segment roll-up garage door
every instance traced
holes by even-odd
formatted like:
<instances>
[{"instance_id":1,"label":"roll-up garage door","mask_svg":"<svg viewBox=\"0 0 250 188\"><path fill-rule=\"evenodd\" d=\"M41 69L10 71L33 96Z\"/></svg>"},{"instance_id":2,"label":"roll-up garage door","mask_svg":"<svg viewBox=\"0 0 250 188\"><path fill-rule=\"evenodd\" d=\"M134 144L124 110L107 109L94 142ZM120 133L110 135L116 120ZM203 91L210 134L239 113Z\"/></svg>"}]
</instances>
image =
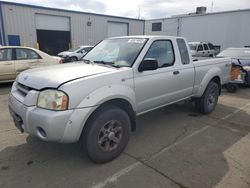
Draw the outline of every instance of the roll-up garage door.
<instances>
[{"instance_id":1,"label":"roll-up garage door","mask_svg":"<svg viewBox=\"0 0 250 188\"><path fill-rule=\"evenodd\" d=\"M108 37L124 36L127 36L128 34L128 23L112 22L108 22Z\"/></svg>"},{"instance_id":2,"label":"roll-up garage door","mask_svg":"<svg viewBox=\"0 0 250 188\"><path fill-rule=\"evenodd\" d=\"M59 16L40 14L36 14L35 17L36 25L37 37L37 41L39 45L40 50L41 50L51 55L57 55L58 53L69 49L70 45L70 19L69 17Z\"/></svg>"},{"instance_id":3,"label":"roll-up garage door","mask_svg":"<svg viewBox=\"0 0 250 188\"><path fill-rule=\"evenodd\" d=\"M70 31L70 21L69 17L57 16L52 15L36 14L35 18L36 22L36 29L39 30L48 30L65 31Z\"/></svg>"}]
</instances>

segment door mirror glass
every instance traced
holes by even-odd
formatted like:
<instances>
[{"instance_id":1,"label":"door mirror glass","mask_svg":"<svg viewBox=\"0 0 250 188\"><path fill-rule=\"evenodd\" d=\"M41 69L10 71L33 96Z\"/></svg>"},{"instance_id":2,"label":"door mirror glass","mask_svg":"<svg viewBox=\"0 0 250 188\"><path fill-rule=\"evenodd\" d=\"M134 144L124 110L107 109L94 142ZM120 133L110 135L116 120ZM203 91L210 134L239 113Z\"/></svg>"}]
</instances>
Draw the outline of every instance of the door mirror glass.
<instances>
[{"instance_id":1,"label":"door mirror glass","mask_svg":"<svg viewBox=\"0 0 250 188\"><path fill-rule=\"evenodd\" d=\"M156 59L152 58L145 58L141 63L138 69L139 72L147 71L151 70L155 70L158 69L158 61Z\"/></svg>"}]
</instances>

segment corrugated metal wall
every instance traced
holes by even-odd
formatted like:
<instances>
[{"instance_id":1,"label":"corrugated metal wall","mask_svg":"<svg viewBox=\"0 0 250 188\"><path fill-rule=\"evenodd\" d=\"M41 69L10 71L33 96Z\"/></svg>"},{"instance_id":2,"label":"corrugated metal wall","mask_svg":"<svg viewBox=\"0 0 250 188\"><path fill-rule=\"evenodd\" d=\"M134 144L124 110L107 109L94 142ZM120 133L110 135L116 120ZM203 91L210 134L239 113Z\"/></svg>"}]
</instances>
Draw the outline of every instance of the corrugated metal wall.
<instances>
[{"instance_id":1,"label":"corrugated metal wall","mask_svg":"<svg viewBox=\"0 0 250 188\"><path fill-rule=\"evenodd\" d=\"M152 20L146 21L146 27L145 34L152 35L172 35L177 36L179 31L179 36L186 37L188 41L207 41L211 42L216 45L220 45L222 50L229 47L241 47L245 46L250 45L250 10L245 11L238 11L228 12L216 14L210 14L199 16L193 16L179 17L163 19ZM156 22L162 22L162 32L152 32L152 23Z\"/></svg>"},{"instance_id":2,"label":"corrugated metal wall","mask_svg":"<svg viewBox=\"0 0 250 188\"><path fill-rule=\"evenodd\" d=\"M5 34L3 24L3 19L2 8L2 4L0 1L0 45L4 45L5 44L5 40L4 35Z\"/></svg>"},{"instance_id":3,"label":"corrugated metal wall","mask_svg":"<svg viewBox=\"0 0 250 188\"><path fill-rule=\"evenodd\" d=\"M76 45L89 44L93 45L97 43L102 39L107 38L108 32L108 21L129 23L129 35L136 35L143 34L144 30L144 20L136 20L123 18L119 18L108 16L103 16L90 14L86 14L66 11L53 10L40 8L21 6L12 4L8 4L2 3L3 17L6 36L5 37L7 41L7 35L20 35L21 42L22 46L24 43L28 46L34 47L37 41L35 19L35 14L44 14L60 16L65 16L70 17L71 29L71 41ZM87 21L91 21L91 26L87 26Z\"/></svg>"}]
</instances>

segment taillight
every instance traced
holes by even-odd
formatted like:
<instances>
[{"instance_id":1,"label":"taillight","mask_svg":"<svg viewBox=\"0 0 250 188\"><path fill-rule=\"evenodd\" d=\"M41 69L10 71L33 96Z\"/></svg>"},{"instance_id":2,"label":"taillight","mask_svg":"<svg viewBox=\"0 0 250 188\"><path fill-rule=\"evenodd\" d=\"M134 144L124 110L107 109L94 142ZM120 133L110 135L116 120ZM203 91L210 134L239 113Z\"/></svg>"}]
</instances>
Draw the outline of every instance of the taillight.
<instances>
[{"instance_id":1,"label":"taillight","mask_svg":"<svg viewBox=\"0 0 250 188\"><path fill-rule=\"evenodd\" d=\"M64 63L63 59L60 59L59 64L63 64Z\"/></svg>"}]
</instances>

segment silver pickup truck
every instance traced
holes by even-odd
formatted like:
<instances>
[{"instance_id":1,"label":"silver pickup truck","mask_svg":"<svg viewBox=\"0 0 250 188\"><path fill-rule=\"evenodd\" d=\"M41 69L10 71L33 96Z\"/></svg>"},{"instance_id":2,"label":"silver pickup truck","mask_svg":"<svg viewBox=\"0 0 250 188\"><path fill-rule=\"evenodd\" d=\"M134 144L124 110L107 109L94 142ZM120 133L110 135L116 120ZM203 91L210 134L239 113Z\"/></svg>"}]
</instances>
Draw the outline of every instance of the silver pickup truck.
<instances>
[{"instance_id":1,"label":"silver pickup truck","mask_svg":"<svg viewBox=\"0 0 250 188\"><path fill-rule=\"evenodd\" d=\"M136 116L140 115L155 109L190 98L194 100L197 108L201 113L208 114L215 109L222 85L228 82L231 68L231 61L225 58L204 60L193 62L185 39L180 37L160 36L129 36L105 39L101 42L88 53L80 63L76 63L52 66L45 68L39 68L25 71L18 76L11 89L9 101L9 109L17 128L24 132L37 137L45 141L52 141L66 143L80 142L84 145L89 158L98 163L110 161L119 155L124 149L128 143L130 132L136 129Z\"/></svg>"}]
</instances>

